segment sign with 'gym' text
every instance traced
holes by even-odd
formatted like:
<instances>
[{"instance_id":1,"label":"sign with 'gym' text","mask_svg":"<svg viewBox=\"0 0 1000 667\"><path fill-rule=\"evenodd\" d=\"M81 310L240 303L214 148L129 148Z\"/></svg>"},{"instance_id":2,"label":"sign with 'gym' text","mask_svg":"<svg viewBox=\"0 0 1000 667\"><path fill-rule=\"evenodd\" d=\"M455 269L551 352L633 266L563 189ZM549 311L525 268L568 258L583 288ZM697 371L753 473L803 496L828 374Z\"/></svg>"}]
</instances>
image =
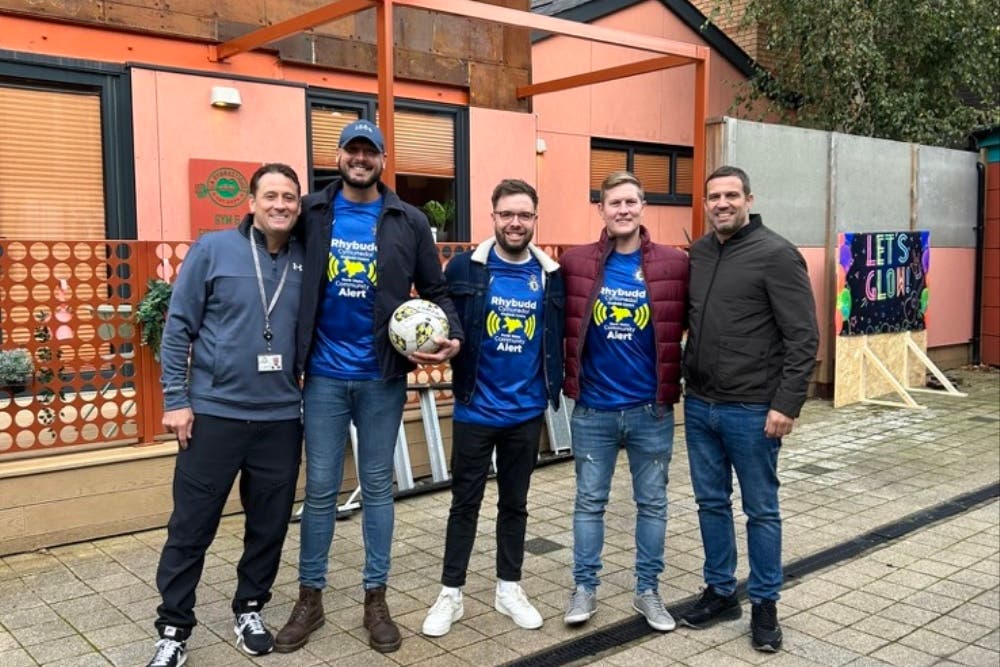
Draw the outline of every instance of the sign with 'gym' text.
<instances>
[{"instance_id":1,"label":"sign with 'gym' text","mask_svg":"<svg viewBox=\"0 0 1000 667\"><path fill-rule=\"evenodd\" d=\"M255 171L260 167L260 163L223 160L189 159L189 192L191 223L191 238L196 239L204 233L236 227L249 210L248 200L250 192L249 181Z\"/></svg>"},{"instance_id":2,"label":"sign with 'gym' text","mask_svg":"<svg viewBox=\"0 0 1000 667\"><path fill-rule=\"evenodd\" d=\"M859 335L918 331L926 328L925 316L929 300L928 273L930 258L929 231L897 231L899 232L841 233L838 239L838 289L836 303L836 330L839 335Z\"/></svg>"}]
</instances>

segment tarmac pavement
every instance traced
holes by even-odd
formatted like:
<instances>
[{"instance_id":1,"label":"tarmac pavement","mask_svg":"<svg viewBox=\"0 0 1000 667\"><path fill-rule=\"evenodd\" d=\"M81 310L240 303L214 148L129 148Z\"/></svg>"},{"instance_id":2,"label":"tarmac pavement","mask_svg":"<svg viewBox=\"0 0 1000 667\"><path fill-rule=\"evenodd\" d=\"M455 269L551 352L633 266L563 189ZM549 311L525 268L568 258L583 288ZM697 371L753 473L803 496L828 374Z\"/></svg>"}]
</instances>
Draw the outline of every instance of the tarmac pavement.
<instances>
[{"instance_id":1,"label":"tarmac pavement","mask_svg":"<svg viewBox=\"0 0 1000 667\"><path fill-rule=\"evenodd\" d=\"M523 586L546 621L539 631L522 630L493 609L496 484L489 483L465 593L465 616L444 638L421 637L421 622L439 590L443 537L451 494L446 490L399 500L388 604L405 637L401 650L384 656L369 649L362 623L360 572L363 560L360 514L338 523L330 561L329 586L325 594L326 623L301 651L251 658L235 650L230 601L242 545L242 514L225 518L207 558L196 610L200 622L189 642L189 666L440 665L564 664L725 666L730 665L1000 665L1000 459L1000 371L968 368L950 373L969 397L919 394L926 411L859 404L835 410L828 401L809 400L794 433L784 441L780 464L785 563L791 573L778 606L785 642L779 654L757 653L748 643L749 603L742 618L699 631L683 628L664 634L646 632L631 607L634 515L627 463L621 455L609 507L598 613L584 627L566 628L561 619L571 586L573 467L569 461L538 468L533 479ZM143 666L153 653L155 609L159 601L153 577L166 532L159 529L0 558L0 666ZM701 590L702 551L681 426L677 429L671 472L665 570L659 590L668 606L689 600ZM286 619L297 593L298 526L291 526L273 599L263 614L275 632ZM605 648L593 655L581 648L603 637ZM746 544L737 498L738 545ZM746 577L746 552L741 552L738 578ZM621 642L619 629L644 629Z\"/></svg>"}]
</instances>

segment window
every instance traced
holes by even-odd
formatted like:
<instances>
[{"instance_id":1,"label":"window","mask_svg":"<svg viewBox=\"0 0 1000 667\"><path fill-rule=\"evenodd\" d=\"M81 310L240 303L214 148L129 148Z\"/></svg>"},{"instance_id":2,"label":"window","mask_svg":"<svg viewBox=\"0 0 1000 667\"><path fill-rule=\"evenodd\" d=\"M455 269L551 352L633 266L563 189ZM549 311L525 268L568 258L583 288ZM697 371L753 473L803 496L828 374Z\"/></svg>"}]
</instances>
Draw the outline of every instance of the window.
<instances>
[{"instance_id":1,"label":"window","mask_svg":"<svg viewBox=\"0 0 1000 667\"><path fill-rule=\"evenodd\" d=\"M429 201L441 202L444 209L455 212L447 226L438 231L438 240L458 241L469 239L467 151L468 138L466 109L415 102L399 102L395 114L395 142L396 192L404 201L421 208ZM360 96L314 93L310 97L309 121L312 192L323 188L337 176L336 156L340 132L349 123L360 118L372 118L379 123L375 98Z\"/></svg>"},{"instance_id":2,"label":"window","mask_svg":"<svg viewBox=\"0 0 1000 667\"><path fill-rule=\"evenodd\" d=\"M0 237L39 239L123 239L136 238L132 144L128 101L128 78L123 67L94 63L51 59L39 56L9 60L0 52L3 73L0 77Z\"/></svg>"},{"instance_id":3,"label":"window","mask_svg":"<svg viewBox=\"0 0 1000 667\"><path fill-rule=\"evenodd\" d=\"M590 185L591 201L599 202L601 184L609 173L619 170L628 170L635 174L643 185L647 202L653 204L690 206L692 202L693 184L693 148L687 147L627 142L596 138L591 140Z\"/></svg>"}]
</instances>

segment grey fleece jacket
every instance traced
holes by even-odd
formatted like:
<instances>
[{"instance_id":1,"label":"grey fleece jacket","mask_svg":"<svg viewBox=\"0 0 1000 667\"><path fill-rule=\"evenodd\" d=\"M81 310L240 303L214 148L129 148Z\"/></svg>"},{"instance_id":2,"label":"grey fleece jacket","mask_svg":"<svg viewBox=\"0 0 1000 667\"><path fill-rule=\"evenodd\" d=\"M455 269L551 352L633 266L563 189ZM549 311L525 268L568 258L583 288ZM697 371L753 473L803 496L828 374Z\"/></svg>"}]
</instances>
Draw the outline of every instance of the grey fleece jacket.
<instances>
[{"instance_id":1,"label":"grey fleece jacket","mask_svg":"<svg viewBox=\"0 0 1000 667\"><path fill-rule=\"evenodd\" d=\"M257 354L265 354L264 313L247 234L252 229L248 215L238 228L203 235L190 249L174 284L161 348L162 384L165 411L191 406L194 413L259 422L300 418L301 391L296 374L296 323L301 291L305 247L294 237L274 259L266 250L261 233L254 233L267 300L271 300L286 264L291 262L283 290L271 314L271 353L283 355L282 371L276 372L257 372Z\"/></svg>"}]
</instances>

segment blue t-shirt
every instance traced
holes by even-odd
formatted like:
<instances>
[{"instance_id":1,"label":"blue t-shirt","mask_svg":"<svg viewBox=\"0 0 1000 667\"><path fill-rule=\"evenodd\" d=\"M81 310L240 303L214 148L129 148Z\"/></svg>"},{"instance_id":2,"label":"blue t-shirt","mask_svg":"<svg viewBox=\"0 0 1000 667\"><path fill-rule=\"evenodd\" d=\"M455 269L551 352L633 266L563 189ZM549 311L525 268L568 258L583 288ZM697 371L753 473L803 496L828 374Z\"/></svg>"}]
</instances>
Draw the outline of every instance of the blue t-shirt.
<instances>
[{"instance_id":1,"label":"blue t-shirt","mask_svg":"<svg viewBox=\"0 0 1000 667\"><path fill-rule=\"evenodd\" d=\"M479 355L476 383L469 406L455 402L453 418L458 421L496 427L518 424L537 417L545 411L546 401L542 361L543 303L543 274L539 262L533 257L524 263L514 264L501 259L493 249L486 263L490 276L483 336Z\"/></svg>"},{"instance_id":2,"label":"blue t-shirt","mask_svg":"<svg viewBox=\"0 0 1000 667\"><path fill-rule=\"evenodd\" d=\"M328 284L319 310L313 347L308 368L310 373L338 379L377 379L381 376L376 356L374 341L374 312L377 252L376 247L376 228L382 206L382 198L370 203L353 203L344 198L341 191L335 196L331 239L327 270Z\"/></svg>"},{"instance_id":3,"label":"blue t-shirt","mask_svg":"<svg viewBox=\"0 0 1000 667\"><path fill-rule=\"evenodd\" d=\"M652 322L652 314L646 285L641 270L640 258L641 249L628 254L612 253L606 262L603 283L590 315L582 361L582 372L579 402L585 406L600 410L620 410L654 402L656 397L655 345Z\"/></svg>"}]
</instances>

